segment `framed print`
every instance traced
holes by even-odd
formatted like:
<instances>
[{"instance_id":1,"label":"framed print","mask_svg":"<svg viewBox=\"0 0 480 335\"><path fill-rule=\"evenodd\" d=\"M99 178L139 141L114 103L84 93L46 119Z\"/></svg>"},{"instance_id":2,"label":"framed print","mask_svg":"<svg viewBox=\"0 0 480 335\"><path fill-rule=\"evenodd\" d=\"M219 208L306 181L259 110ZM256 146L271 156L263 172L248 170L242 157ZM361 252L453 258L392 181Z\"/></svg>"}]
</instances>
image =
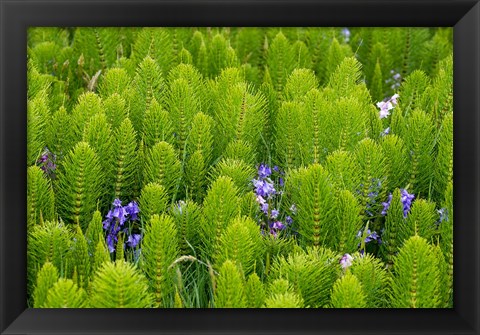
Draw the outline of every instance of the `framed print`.
<instances>
[{"instance_id":1,"label":"framed print","mask_svg":"<svg viewBox=\"0 0 480 335\"><path fill-rule=\"evenodd\" d=\"M1 156L1 332L6 334L89 333L450 333L477 334L479 286L478 167L480 5L475 1L362 2L292 1L95 1L5 1L1 1Z\"/></svg>"}]
</instances>

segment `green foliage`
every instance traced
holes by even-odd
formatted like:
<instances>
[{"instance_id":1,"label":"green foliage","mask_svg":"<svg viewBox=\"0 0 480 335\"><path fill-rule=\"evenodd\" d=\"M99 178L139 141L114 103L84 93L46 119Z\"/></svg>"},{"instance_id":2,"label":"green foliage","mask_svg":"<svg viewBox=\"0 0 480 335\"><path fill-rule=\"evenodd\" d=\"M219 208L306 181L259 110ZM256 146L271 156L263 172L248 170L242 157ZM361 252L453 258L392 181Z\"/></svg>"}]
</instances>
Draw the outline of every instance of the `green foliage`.
<instances>
[{"instance_id":1,"label":"green foliage","mask_svg":"<svg viewBox=\"0 0 480 335\"><path fill-rule=\"evenodd\" d=\"M392 282L392 295L391 300L393 308L415 308L438 307L441 297L437 294L440 283L439 269L437 265L438 261L434 249L424 238L418 236L414 236L407 240L394 260L394 279Z\"/></svg>"},{"instance_id":2,"label":"green foliage","mask_svg":"<svg viewBox=\"0 0 480 335\"><path fill-rule=\"evenodd\" d=\"M220 267L218 276L216 279L216 287L214 297L214 304L216 308L243 308L247 307L247 298L245 294L245 281L243 271L241 271L235 263L227 259Z\"/></svg>"},{"instance_id":3,"label":"green foliage","mask_svg":"<svg viewBox=\"0 0 480 335\"><path fill-rule=\"evenodd\" d=\"M265 289L264 285L256 273L253 273L248 276L245 286L245 292L247 300L247 308L258 308L262 307L265 301L266 295Z\"/></svg>"},{"instance_id":4,"label":"green foliage","mask_svg":"<svg viewBox=\"0 0 480 335\"><path fill-rule=\"evenodd\" d=\"M92 214L96 208L96 202L102 195L104 176L97 155L89 145L85 142L80 142L66 156L58 176L57 204L60 217L67 223L74 223L79 224L84 231L92 218Z\"/></svg>"},{"instance_id":5,"label":"green foliage","mask_svg":"<svg viewBox=\"0 0 480 335\"><path fill-rule=\"evenodd\" d=\"M30 166L27 171L27 206L28 210L27 217L27 225L30 229L33 225L40 224L44 221L50 221L54 219L55 212L54 201L54 194L50 180L48 178L42 170L37 166Z\"/></svg>"},{"instance_id":6,"label":"green foliage","mask_svg":"<svg viewBox=\"0 0 480 335\"><path fill-rule=\"evenodd\" d=\"M404 217L403 206L401 199L401 194L400 189L395 189L392 195L392 198L386 216L385 225L385 229L382 235L382 250L384 251L384 255L389 265L393 264L393 259L401 245L403 244L402 233L401 229L406 226L406 221Z\"/></svg>"},{"instance_id":7,"label":"green foliage","mask_svg":"<svg viewBox=\"0 0 480 335\"><path fill-rule=\"evenodd\" d=\"M314 164L307 168L303 168L299 171L298 178L298 185L291 185L291 198L298 208L298 213L297 217L299 224L298 230L299 234L299 242L302 247L326 245L331 246L332 244L333 235L339 233L334 229L335 215L335 205L333 188L327 173L321 165Z\"/></svg>"},{"instance_id":8,"label":"green foliage","mask_svg":"<svg viewBox=\"0 0 480 335\"><path fill-rule=\"evenodd\" d=\"M337 280L334 285L331 296L331 304L333 308L363 308L367 307L366 300L366 296L363 290L362 285L355 275L348 273L342 277Z\"/></svg>"},{"instance_id":9,"label":"green foliage","mask_svg":"<svg viewBox=\"0 0 480 335\"><path fill-rule=\"evenodd\" d=\"M41 269L38 272L36 284L33 294L33 298L34 302L33 307L36 308L42 307L46 301L48 292L54 285L58 281L59 277L58 271L54 265L49 262L45 262Z\"/></svg>"},{"instance_id":10,"label":"green foliage","mask_svg":"<svg viewBox=\"0 0 480 335\"><path fill-rule=\"evenodd\" d=\"M407 240L411 236L418 235L430 242L436 233L437 226L436 225L438 214L435 209L435 203L422 199L418 199L413 202L410 213L409 213L406 221L406 225L402 226L400 233L400 240Z\"/></svg>"},{"instance_id":11,"label":"green foliage","mask_svg":"<svg viewBox=\"0 0 480 335\"><path fill-rule=\"evenodd\" d=\"M444 198L443 207L446 215L446 219L440 223L439 231L440 229L440 247L444 256L444 258L447 264L447 279L448 295L449 297L448 302L448 306L451 307L453 306L453 253L454 249L453 242L454 219L453 202L453 183L451 180L447 185Z\"/></svg>"},{"instance_id":12,"label":"green foliage","mask_svg":"<svg viewBox=\"0 0 480 335\"><path fill-rule=\"evenodd\" d=\"M143 62L147 57L155 61L158 67L163 73L167 73L170 70L173 54L168 51L172 50L172 41L169 35L168 29L164 28L143 28L138 33L134 44L132 48L132 57L133 63L137 66Z\"/></svg>"},{"instance_id":13,"label":"green foliage","mask_svg":"<svg viewBox=\"0 0 480 335\"><path fill-rule=\"evenodd\" d=\"M409 156L410 164L409 170L410 174L409 183L412 187L411 189L416 195L426 197L430 194L430 190L434 167L433 154L435 133L433 122L430 116L421 110L414 110L406 123L403 139L410 154Z\"/></svg>"},{"instance_id":14,"label":"green foliage","mask_svg":"<svg viewBox=\"0 0 480 335\"><path fill-rule=\"evenodd\" d=\"M269 70L273 86L278 93L281 93L289 75L290 75L295 66L295 62L294 53L292 49L292 46L282 32L279 32L272 41L269 46L267 52L266 64Z\"/></svg>"},{"instance_id":15,"label":"green foliage","mask_svg":"<svg viewBox=\"0 0 480 335\"><path fill-rule=\"evenodd\" d=\"M369 193L377 188L379 182L381 187L376 199L386 199L386 189L388 189L388 179L385 178L387 171L385 161L385 157L380 146L368 137L358 143L354 151L355 155L357 173L360 182L359 189L359 193L360 203L362 207L365 207L367 203L371 202L369 195ZM372 204L371 210L377 211L381 206L381 204L377 202L377 204Z\"/></svg>"},{"instance_id":16,"label":"green foliage","mask_svg":"<svg viewBox=\"0 0 480 335\"><path fill-rule=\"evenodd\" d=\"M200 151L204 160L204 165L209 166L212 160L213 142L213 134L214 122L211 117L200 112L195 115L192 120L191 129L190 129L186 147L187 149L187 153L191 155L198 151Z\"/></svg>"},{"instance_id":17,"label":"green foliage","mask_svg":"<svg viewBox=\"0 0 480 335\"><path fill-rule=\"evenodd\" d=\"M173 305L175 289L173 279L173 272L169 266L179 257L179 249L177 235L177 229L174 220L169 216L164 214L160 216L156 215L151 217L145 228L145 232L142 246L141 267L149 282L150 290L154 293L156 306L165 307L170 307Z\"/></svg>"},{"instance_id":18,"label":"green foliage","mask_svg":"<svg viewBox=\"0 0 480 335\"><path fill-rule=\"evenodd\" d=\"M133 265L122 260L112 263L108 262L104 263L96 273L91 284L91 294L89 302L91 308L146 308L153 307L154 303L154 299L148 288L148 282L144 275Z\"/></svg>"},{"instance_id":19,"label":"green foliage","mask_svg":"<svg viewBox=\"0 0 480 335\"><path fill-rule=\"evenodd\" d=\"M60 278L53 286L53 287L49 289L45 302L41 307L46 308L83 308L88 307L88 301L86 292L80 287L75 284L73 280L69 279Z\"/></svg>"},{"instance_id":20,"label":"green foliage","mask_svg":"<svg viewBox=\"0 0 480 335\"><path fill-rule=\"evenodd\" d=\"M181 308L232 307L453 307L453 30L449 28L357 28L324 27L242 28L237 27L145 28L62 28L41 27L27 29L27 226L28 234L27 303L29 307L169 307ZM116 197L125 204L136 200L140 210L138 220L126 220L124 230L117 234L105 230L103 220ZM416 195L405 218L400 190ZM384 117L380 103L396 94L388 116ZM275 191L260 197L269 187L259 189L262 181L272 182ZM274 175L263 178L260 164L268 164ZM132 247L131 234L141 239ZM353 259L339 261L347 252ZM54 165L44 162L46 152ZM280 212L272 218L272 208Z\"/></svg>"},{"instance_id":21,"label":"green foliage","mask_svg":"<svg viewBox=\"0 0 480 335\"><path fill-rule=\"evenodd\" d=\"M89 120L94 116L103 113L102 101L97 95L91 92L87 92L79 96L77 103L73 109L71 113L71 118L70 125L73 129L72 130L72 136L74 143L81 140L84 133L84 129Z\"/></svg>"},{"instance_id":22,"label":"green foliage","mask_svg":"<svg viewBox=\"0 0 480 335\"><path fill-rule=\"evenodd\" d=\"M247 142L241 140L237 140L229 143L226 148L223 155L224 158L227 159L241 160L248 164L253 165L256 161L255 157L255 153L251 145Z\"/></svg>"},{"instance_id":23,"label":"green foliage","mask_svg":"<svg viewBox=\"0 0 480 335\"><path fill-rule=\"evenodd\" d=\"M31 166L36 162L45 146L45 129L50 117L47 105L47 98L41 95L33 100L29 100L27 104L27 165Z\"/></svg>"},{"instance_id":24,"label":"green foliage","mask_svg":"<svg viewBox=\"0 0 480 335\"><path fill-rule=\"evenodd\" d=\"M97 247L98 241L103 238L98 238L103 235L104 232L103 227L102 216L101 212L97 209L93 214L92 219L87 228L85 232L85 238L87 242L88 246L88 251L90 255L93 255L96 247Z\"/></svg>"},{"instance_id":25,"label":"green foliage","mask_svg":"<svg viewBox=\"0 0 480 335\"><path fill-rule=\"evenodd\" d=\"M339 189L343 189L348 190L353 193L357 191L357 188L360 183L360 176L356 172L357 165L355 159L349 152L342 150L337 150L327 156L325 164L325 167L331 179L333 184Z\"/></svg>"},{"instance_id":26,"label":"green foliage","mask_svg":"<svg viewBox=\"0 0 480 335\"><path fill-rule=\"evenodd\" d=\"M313 248L306 251L299 251L292 253L287 256L276 259L272 266L271 278L282 278L288 280L299 293L305 302L305 306L316 307L322 307L326 305L330 299L330 293L334 283L337 278L338 257L331 250L323 248Z\"/></svg>"},{"instance_id":27,"label":"green foliage","mask_svg":"<svg viewBox=\"0 0 480 335\"><path fill-rule=\"evenodd\" d=\"M318 84L318 80L312 70L304 69L295 69L288 78L286 82L284 92L286 100L302 100L307 93L312 89L317 88Z\"/></svg>"},{"instance_id":28,"label":"green foliage","mask_svg":"<svg viewBox=\"0 0 480 335\"><path fill-rule=\"evenodd\" d=\"M214 264L221 265L227 260L230 260L235 263L240 267L247 276L249 274L254 270L256 257L261 250L261 240L259 227L251 218L245 217L241 218L237 217L230 222L225 230L219 238L218 243L214 257Z\"/></svg>"},{"instance_id":29,"label":"green foliage","mask_svg":"<svg viewBox=\"0 0 480 335\"><path fill-rule=\"evenodd\" d=\"M72 119L71 116L64 107L60 107L58 110L53 113L50 121L46 126L46 144L50 151L57 155L57 159L61 160L73 147L75 143L73 129L71 126Z\"/></svg>"},{"instance_id":30,"label":"green foliage","mask_svg":"<svg viewBox=\"0 0 480 335\"><path fill-rule=\"evenodd\" d=\"M154 59L147 55L138 65L133 82L133 86L134 88L130 103L130 118L137 134L140 134L143 128L145 113L150 107L154 99L161 104L164 102L164 77L160 68Z\"/></svg>"},{"instance_id":31,"label":"green foliage","mask_svg":"<svg viewBox=\"0 0 480 335\"><path fill-rule=\"evenodd\" d=\"M86 289L88 286L91 274L91 258L89 253L88 244L86 239L79 225L75 225L75 229L73 241L72 245L70 265L73 268L77 275L77 280L76 284L80 287Z\"/></svg>"},{"instance_id":32,"label":"green foliage","mask_svg":"<svg viewBox=\"0 0 480 335\"><path fill-rule=\"evenodd\" d=\"M112 130L118 129L128 115L127 103L124 97L114 92L113 94L103 99L103 103L104 111Z\"/></svg>"},{"instance_id":33,"label":"green foliage","mask_svg":"<svg viewBox=\"0 0 480 335\"><path fill-rule=\"evenodd\" d=\"M94 274L101 268L104 263L112 261L111 260L110 253L108 249L104 237L103 239L103 234L98 236L100 237L99 238L97 243L95 249L93 256L93 261L91 265L91 273ZM93 274L92 277L94 277Z\"/></svg>"},{"instance_id":34,"label":"green foliage","mask_svg":"<svg viewBox=\"0 0 480 335\"><path fill-rule=\"evenodd\" d=\"M122 68L111 68L103 75L99 85L99 95L104 98L107 98L115 94L122 96L124 93L130 89L132 83L132 79L126 70Z\"/></svg>"},{"instance_id":35,"label":"green foliage","mask_svg":"<svg viewBox=\"0 0 480 335\"><path fill-rule=\"evenodd\" d=\"M174 142L174 134L173 125L168 112L163 109L157 101L154 98L151 103L150 108L146 111L145 116L145 121L143 127L143 139L147 148L151 148L157 143L163 141L173 144Z\"/></svg>"},{"instance_id":36,"label":"green foliage","mask_svg":"<svg viewBox=\"0 0 480 335\"><path fill-rule=\"evenodd\" d=\"M389 276L382 261L370 254L367 254L360 256L360 254L355 254L353 263L349 271L356 277L362 286L362 290L365 294L365 302L367 308L376 308L387 307L388 303L389 303L387 298L388 290Z\"/></svg>"},{"instance_id":37,"label":"green foliage","mask_svg":"<svg viewBox=\"0 0 480 335\"><path fill-rule=\"evenodd\" d=\"M358 240L355 236L361 228L363 223L360 215L361 211L358 201L351 192L347 190L342 190L337 196L335 203L335 222L331 234L331 248L340 253L352 253L356 251L358 247Z\"/></svg>"},{"instance_id":38,"label":"green foliage","mask_svg":"<svg viewBox=\"0 0 480 335\"><path fill-rule=\"evenodd\" d=\"M203 203L203 212L205 217L205 221L201 228L200 235L203 246L203 252L206 258L210 258L212 255L215 247L230 221L239 214L239 209L237 205L239 202L238 191L231 178L227 177L221 176L211 184Z\"/></svg>"},{"instance_id":39,"label":"green foliage","mask_svg":"<svg viewBox=\"0 0 480 335\"><path fill-rule=\"evenodd\" d=\"M162 141L155 144L148 152L145 160L144 179L144 183L156 182L164 187L169 197L171 197L175 194L179 180L181 177L181 166L176 153L171 144Z\"/></svg>"},{"instance_id":40,"label":"green foliage","mask_svg":"<svg viewBox=\"0 0 480 335\"><path fill-rule=\"evenodd\" d=\"M113 192L109 193L114 195L114 198L125 199L130 199L133 197L136 178L135 172L137 171L137 149L136 134L132 124L129 118L125 118L113 135L113 140L111 153L113 160L111 160L111 175L108 176L110 180L109 185L113 186Z\"/></svg>"},{"instance_id":41,"label":"green foliage","mask_svg":"<svg viewBox=\"0 0 480 335\"><path fill-rule=\"evenodd\" d=\"M449 114L444 117L438 134L437 145L438 150L434 166L434 172L433 185L435 193L435 199L439 201L443 198L448 183L453 181L453 114Z\"/></svg>"},{"instance_id":42,"label":"green foliage","mask_svg":"<svg viewBox=\"0 0 480 335\"><path fill-rule=\"evenodd\" d=\"M141 209L141 216L144 221L150 221L151 217L156 214L160 215L167 210L168 204L169 202L168 195L164 187L160 184L153 182L151 182L142 189L139 201L139 205Z\"/></svg>"},{"instance_id":43,"label":"green foliage","mask_svg":"<svg viewBox=\"0 0 480 335\"><path fill-rule=\"evenodd\" d=\"M389 184L389 189L390 191L396 188L404 188L407 184L409 176L409 155L404 142L401 138L394 134L390 134L383 137L380 143L387 167L387 172Z\"/></svg>"},{"instance_id":44,"label":"green foliage","mask_svg":"<svg viewBox=\"0 0 480 335\"><path fill-rule=\"evenodd\" d=\"M212 179L214 180L221 176L230 177L234 183L238 190L240 195L242 195L247 192L251 190L251 183L252 179L254 179L256 172L254 168L246 163L242 160L236 160L227 158L220 161L215 167L212 174Z\"/></svg>"},{"instance_id":45,"label":"green foliage","mask_svg":"<svg viewBox=\"0 0 480 335\"><path fill-rule=\"evenodd\" d=\"M235 82L227 82L229 73L224 70L221 75L217 80L213 90L214 97L213 104L215 127L214 134L216 141L216 150L215 157L218 157L225 149L230 141L241 140L248 142L253 148L257 148L260 142L266 115L266 102L265 98L260 92L256 92L251 86L241 81Z\"/></svg>"},{"instance_id":46,"label":"green foliage","mask_svg":"<svg viewBox=\"0 0 480 335\"><path fill-rule=\"evenodd\" d=\"M297 294L292 286L288 280L282 279L275 279L270 285L270 294L265 300L265 308L304 308L304 302L301 296Z\"/></svg>"},{"instance_id":47,"label":"green foliage","mask_svg":"<svg viewBox=\"0 0 480 335\"><path fill-rule=\"evenodd\" d=\"M412 112L419 107L422 100L422 96L430 83L429 79L423 71L416 70L407 77L401 87L400 92L399 104L405 116Z\"/></svg>"},{"instance_id":48,"label":"green foliage","mask_svg":"<svg viewBox=\"0 0 480 335\"><path fill-rule=\"evenodd\" d=\"M175 222L178 235L179 246L181 255L189 255L196 251L200 247L201 241L199 235L200 227L203 223L203 219L201 207L193 201L187 200L186 202L182 202L175 206L170 212L172 217Z\"/></svg>"},{"instance_id":49,"label":"green foliage","mask_svg":"<svg viewBox=\"0 0 480 335\"><path fill-rule=\"evenodd\" d=\"M63 223L54 221L48 221L41 225L35 225L28 233L27 245L28 247L27 252L28 284L28 290L31 292L39 270L46 262L50 262L60 271L60 275L65 275L71 267L67 263L73 236L71 232L67 229Z\"/></svg>"}]
</instances>

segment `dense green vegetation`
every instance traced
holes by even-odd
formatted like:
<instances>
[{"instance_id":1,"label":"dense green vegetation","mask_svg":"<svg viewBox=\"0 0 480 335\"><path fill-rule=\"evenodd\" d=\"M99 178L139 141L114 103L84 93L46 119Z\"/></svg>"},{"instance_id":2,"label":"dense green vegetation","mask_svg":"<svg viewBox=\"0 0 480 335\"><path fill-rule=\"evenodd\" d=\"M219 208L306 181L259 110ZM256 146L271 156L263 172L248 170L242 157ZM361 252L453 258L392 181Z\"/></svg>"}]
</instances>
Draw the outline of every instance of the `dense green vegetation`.
<instances>
[{"instance_id":1,"label":"dense green vegetation","mask_svg":"<svg viewBox=\"0 0 480 335\"><path fill-rule=\"evenodd\" d=\"M117 307L318 308L453 307L453 99L452 28L31 28L28 33L28 191L28 304L32 307Z\"/></svg>"}]
</instances>

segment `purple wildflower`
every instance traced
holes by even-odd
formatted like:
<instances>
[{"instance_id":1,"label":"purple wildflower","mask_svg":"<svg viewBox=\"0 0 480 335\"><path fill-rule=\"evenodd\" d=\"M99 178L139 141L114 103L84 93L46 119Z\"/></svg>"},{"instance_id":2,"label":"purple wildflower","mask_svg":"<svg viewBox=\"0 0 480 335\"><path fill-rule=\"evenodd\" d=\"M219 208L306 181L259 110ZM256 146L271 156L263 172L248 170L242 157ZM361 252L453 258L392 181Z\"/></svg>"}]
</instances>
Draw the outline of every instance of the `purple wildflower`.
<instances>
[{"instance_id":1,"label":"purple wildflower","mask_svg":"<svg viewBox=\"0 0 480 335\"><path fill-rule=\"evenodd\" d=\"M365 244L375 241L379 244L383 243L382 242L379 234L375 231L371 232L371 231L369 228L367 231L367 235L365 238L364 242ZM357 238L361 238L363 234L363 230L360 230L357 234ZM357 245L360 246L361 242Z\"/></svg>"},{"instance_id":2,"label":"purple wildflower","mask_svg":"<svg viewBox=\"0 0 480 335\"><path fill-rule=\"evenodd\" d=\"M290 225L293 221L293 220L290 216L286 216L286 219L285 220L287 225Z\"/></svg>"},{"instance_id":3,"label":"purple wildflower","mask_svg":"<svg viewBox=\"0 0 480 335\"><path fill-rule=\"evenodd\" d=\"M391 193L388 197L388 198L387 202L383 202L382 204L384 207L381 213L382 215L386 215L392 199L392 195Z\"/></svg>"},{"instance_id":4,"label":"purple wildflower","mask_svg":"<svg viewBox=\"0 0 480 335\"><path fill-rule=\"evenodd\" d=\"M403 205L403 212L404 218L406 218L410 210L412 202L415 197L415 195L413 194L409 194L407 190L403 189L401 189L401 201ZM390 194L387 202L383 202L382 204L384 208L381 214L386 215L390 205L392 198L392 194Z\"/></svg>"},{"instance_id":5,"label":"purple wildflower","mask_svg":"<svg viewBox=\"0 0 480 335\"><path fill-rule=\"evenodd\" d=\"M341 266L344 270L351 266L353 262L353 258L350 254L346 253L347 254L344 254L342 258L341 258L339 262Z\"/></svg>"},{"instance_id":6,"label":"purple wildflower","mask_svg":"<svg viewBox=\"0 0 480 335\"><path fill-rule=\"evenodd\" d=\"M41 169L50 177L54 177L54 171L55 171L57 167L55 163L56 159L56 155L49 151L49 150L46 146L41 156L37 161L37 164L39 164Z\"/></svg>"},{"instance_id":7,"label":"purple wildflower","mask_svg":"<svg viewBox=\"0 0 480 335\"><path fill-rule=\"evenodd\" d=\"M274 229L281 230L285 229L285 225L281 222L279 221L275 221L275 222L271 224L271 228Z\"/></svg>"},{"instance_id":8,"label":"purple wildflower","mask_svg":"<svg viewBox=\"0 0 480 335\"><path fill-rule=\"evenodd\" d=\"M257 195L259 195L263 197L270 197L270 196L275 194L276 191L273 184L267 181L258 180L254 180L255 191Z\"/></svg>"},{"instance_id":9,"label":"purple wildflower","mask_svg":"<svg viewBox=\"0 0 480 335\"><path fill-rule=\"evenodd\" d=\"M261 163L258 169L258 173L259 177L263 179L268 177L270 176L272 172L269 166L265 164Z\"/></svg>"},{"instance_id":10,"label":"purple wildflower","mask_svg":"<svg viewBox=\"0 0 480 335\"><path fill-rule=\"evenodd\" d=\"M271 212L271 218L275 219L276 218L277 218L279 214L279 210L275 209L274 208Z\"/></svg>"},{"instance_id":11,"label":"purple wildflower","mask_svg":"<svg viewBox=\"0 0 480 335\"><path fill-rule=\"evenodd\" d=\"M284 180L281 176L279 179L279 184L282 188L284 185Z\"/></svg>"},{"instance_id":12,"label":"purple wildflower","mask_svg":"<svg viewBox=\"0 0 480 335\"><path fill-rule=\"evenodd\" d=\"M266 203L266 201L262 196L258 195L256 197L257 204L258 202L261 206L262 205Z\"/></svg>"},{"instance_id":13,"label":"purple wildflower","mask_svg":"<svg viewBox=\"0 0 480 335\"><path fill-rule=\"evenodd\" d=\"M390 127L387 127L382 133L381 131L381 135L382 137L388 135L390 132Z\"/></svg>"},{"instance_id":14,"label":"purple wildflower","mask_svg":"<svg viewBox=\"0 0 480 335\"><path fill-rule=\"evenodd\" d=\"M108 234L106 241L107 243L108 248L110 253L113 253L115 250L115 242L119 241L118 240L117 236L112 234Z\"/></svg>"},{"instance_id":15,"label":"purple wildflower","mask_svg":"<svg viewBox=\"0 0 480 335\"><path fill-rule=\"evenodd\" d=\"M140 234L131 234L128 239L127 242L127 243L130 247L134 247L137 246L140 241L142 237Z\"/></svg>"},{"instance_id":16,"label":"purple wildflower","mask_svg":"<svg viewBox=\"0 0 480 335\"><path fill-rule=\"evenodd\" d=\"M389 116L390 114L390 110L392 110L397 104L397 99L399 96L398 94L394 94L391 98L385 100L377 103L376 105L380 110L380 119L385 118Z\"/></svg>"},{"instance_id":17,"label":"purple wildflower","mask_svg":"<svg viewBox=\"0 0 480 335\"><path fill-rule=\"evenodd\" d=\"M141 211L140 210L137 203L134 201L133 201L128 204L128 205L124 207L125 212L130 215L130 219L133 220L137 220L138 218L137 214Z\"/></svg>"},{"instance_id":18,"label":"purple wildflower","mask_svg":"<svg viewBox=\"0 0 480 335\"><path fill-rule=\"evenodd\" d=\"M273 168L273 169L275 172L279 172L279 167L275 165Z\"/></svg>"},{"instance_id":19,"label":"purple wildflower","mask_svg":"<svg viewBox=\"0 0 480 335\"><path fill-rule=\"evenodd\" d=\"M263 205L262 203L261 209L264 213L265 214L267 215L268 213L268 207L269 207L268 203L264 203Z\"/></svg>"}]
</instances>

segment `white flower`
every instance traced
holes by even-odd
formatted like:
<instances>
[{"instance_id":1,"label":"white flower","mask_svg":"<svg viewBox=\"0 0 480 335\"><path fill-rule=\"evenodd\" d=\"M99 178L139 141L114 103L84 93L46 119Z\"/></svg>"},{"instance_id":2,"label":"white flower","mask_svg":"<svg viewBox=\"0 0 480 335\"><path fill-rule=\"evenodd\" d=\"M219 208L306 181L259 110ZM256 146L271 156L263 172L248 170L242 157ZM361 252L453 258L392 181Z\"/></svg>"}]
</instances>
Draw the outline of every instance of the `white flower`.
<instances>
[{"instance_id":1,"label":"white flower","mask_svg":"<svg viewBox=\"0 0 480 335\"><path fill-rule=\"evenodd\" d=\"M350 254L346 253L348 254L344 254L340 261L340 264L343 269L346 269L352 265L353 261L353 257Z\"/></svg>"}]
</instances>

